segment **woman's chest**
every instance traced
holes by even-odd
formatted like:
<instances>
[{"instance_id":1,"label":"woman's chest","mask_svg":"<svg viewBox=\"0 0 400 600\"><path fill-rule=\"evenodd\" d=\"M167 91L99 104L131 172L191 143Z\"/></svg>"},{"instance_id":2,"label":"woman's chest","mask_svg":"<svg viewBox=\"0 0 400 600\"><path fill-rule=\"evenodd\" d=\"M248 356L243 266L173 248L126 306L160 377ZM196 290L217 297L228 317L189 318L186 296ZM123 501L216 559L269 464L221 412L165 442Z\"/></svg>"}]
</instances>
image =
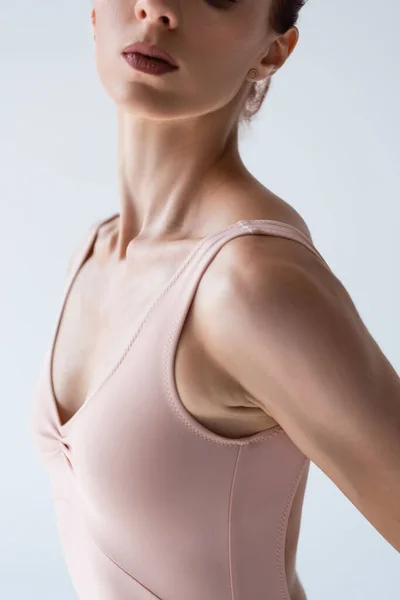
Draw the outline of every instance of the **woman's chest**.
<instances>
[{"instance_id":1,"label":"woman's chest","mask_svg":"<svg viewBox=\"0 0 400 600\"><path fill-rule=\"evenodd\" d=\"M159 299L159 292L163 289L178 266L170 263L167 268L142 268L127 276L112 278L93 276L89 262L82 269L65 301L55 341L50 369L54 394L60 419L63 425L79 411L87 399L109 377L118 377L118 365L133 343L141 343L136 338L145 321L151 317L151 308ZM205 351L201 339L202 323L196 313L197 300L203 295L212 294L207 288L208 280L204 279L199 285L190 306L177 343L174 370L176 385L182 404L195 419L210 430L221 435L234 438L250 435L276 425L275 421L247 400L242 389L214 364ZM157 327L168 327L168 314L158 322ZM117 401L113 406L113 410L118 410Z\"/></svg>"}]
</instances>

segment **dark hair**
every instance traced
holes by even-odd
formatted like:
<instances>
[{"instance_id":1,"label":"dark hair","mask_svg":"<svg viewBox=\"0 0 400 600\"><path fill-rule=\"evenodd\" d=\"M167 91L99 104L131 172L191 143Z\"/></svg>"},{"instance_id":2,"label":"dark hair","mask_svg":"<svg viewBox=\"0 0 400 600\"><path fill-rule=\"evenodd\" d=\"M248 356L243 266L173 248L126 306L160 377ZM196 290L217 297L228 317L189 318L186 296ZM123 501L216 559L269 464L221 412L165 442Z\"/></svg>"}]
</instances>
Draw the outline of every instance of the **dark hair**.
<instances>
[{"instance_id":1,"label":"dark hair","mask_svg":"<svg viewBox=\"0 0 400 600\"><path fill-rule=\"evenodd\" d=\"M270 10L268 27L279 36L285 33L292 27L297 24L300 10L306 4L307 0L273 0ZM266 80L252 83L248 96L240 117L240 121L244 121L245 123L249 124L254 115L259 111L270 88L272 77Z\"/></svg>"}]
</instances>

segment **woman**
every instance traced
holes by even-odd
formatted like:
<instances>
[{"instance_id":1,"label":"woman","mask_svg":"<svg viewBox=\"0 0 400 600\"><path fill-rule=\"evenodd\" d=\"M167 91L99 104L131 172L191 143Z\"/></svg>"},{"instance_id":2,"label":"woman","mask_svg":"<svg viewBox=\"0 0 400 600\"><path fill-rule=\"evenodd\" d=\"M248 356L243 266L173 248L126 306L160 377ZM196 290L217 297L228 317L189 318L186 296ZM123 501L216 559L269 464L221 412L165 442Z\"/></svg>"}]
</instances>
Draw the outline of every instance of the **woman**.
<instances>
[{"instance_id":1,"label":"woman","mask_svg":"<svg viewBox=\"0 0 400 600\"><path fill-rule=\"evenodd\" d=\"M298 39L297 19L304 0L96 0L92 15L99 78L117 107L120 211L94 224L72 260L65 295L35 396L33 429L42 460L50 474L61 543L78 598L85 600L300 600L306 598L295 568L302 505L310 460L314 461L393 546L400 550L400 385L398 376L362 322L348 294L315 247L305 221L292 207L257 181L245 168L238 151L238 126L256 114L273 76L294 50ZM170 55L156 60L154 44Z\"/></svg>"}]
</instances>

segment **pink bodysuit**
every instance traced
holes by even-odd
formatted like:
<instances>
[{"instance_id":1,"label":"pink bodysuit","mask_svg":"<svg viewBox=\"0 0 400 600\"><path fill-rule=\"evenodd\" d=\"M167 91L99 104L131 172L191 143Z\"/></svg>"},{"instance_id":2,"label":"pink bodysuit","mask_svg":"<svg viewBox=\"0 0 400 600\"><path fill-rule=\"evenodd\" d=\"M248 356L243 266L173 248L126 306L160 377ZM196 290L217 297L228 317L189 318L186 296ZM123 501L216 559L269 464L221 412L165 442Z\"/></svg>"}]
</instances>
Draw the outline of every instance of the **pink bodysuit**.
<instances>
[{"instance_id":1,"label":"pink bodysuit","mask_svg":"<svg viewBox=\"0 0 400 600\"><path fill-rule=\"evenodd\" d=\"M78 597L85 600L290 600L285 571L285 538L291 505L302 474L309 461L279 426L239 439L231 439L212 432L191 416L180 400L175 383L173 365L179 335L200 280L209 264L224 244L239 236L251 234L271 235L291 239L305 246L327 265L308 237L293 226L270 220L242 220L200 241L154 299L117 363L99 386L65 425L60 424L50 373L50 358L65 302L76 276L92 249L100 225L113 219L114 215L95 224L67 282L62 305L35 392L31 417L33 437L42 463L49 474L58 530L68 570Z\"/></svg>"}]
</instances>

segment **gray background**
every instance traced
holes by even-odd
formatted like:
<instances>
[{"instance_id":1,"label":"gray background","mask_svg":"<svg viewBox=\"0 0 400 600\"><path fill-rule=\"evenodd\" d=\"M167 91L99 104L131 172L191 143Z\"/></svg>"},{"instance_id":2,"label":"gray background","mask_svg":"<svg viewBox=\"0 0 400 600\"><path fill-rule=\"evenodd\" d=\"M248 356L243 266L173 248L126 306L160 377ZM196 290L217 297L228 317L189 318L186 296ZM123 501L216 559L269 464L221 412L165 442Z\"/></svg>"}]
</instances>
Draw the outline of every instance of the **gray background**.
<instances>
[{"instance_id":1,"label":"gray background","mask_svg":"<svg viewBox=\"0 0 400 600\"><path fill-rule=\"evenodd\" d=\"M32 445L28 419L33 390L61 298L67 263L73 249L94 221L120 210L116 178L116 130L115 109L98 82L94 61L89 2L36 0L0 1L0 194L3 233L0 238L2 308L0 315L2 381L0 435L1 494L0 499L0 597L5 600L75 600L58 541L48 481ZM299 21L300 42L287 63L275 77L269 98L249 132L242 130L241 151L246 164L259 180L294 206L308 222L315 243L351 295L364 321L395 369L400 372L399 205L399 25L400 9L398 1L336 0L332 2L309 0ZM317 467L312 465L306 494L298 555L298 569L310 600L369 600L398 598L400 586L400 556Z\"/></svg>"}]
</instances>

